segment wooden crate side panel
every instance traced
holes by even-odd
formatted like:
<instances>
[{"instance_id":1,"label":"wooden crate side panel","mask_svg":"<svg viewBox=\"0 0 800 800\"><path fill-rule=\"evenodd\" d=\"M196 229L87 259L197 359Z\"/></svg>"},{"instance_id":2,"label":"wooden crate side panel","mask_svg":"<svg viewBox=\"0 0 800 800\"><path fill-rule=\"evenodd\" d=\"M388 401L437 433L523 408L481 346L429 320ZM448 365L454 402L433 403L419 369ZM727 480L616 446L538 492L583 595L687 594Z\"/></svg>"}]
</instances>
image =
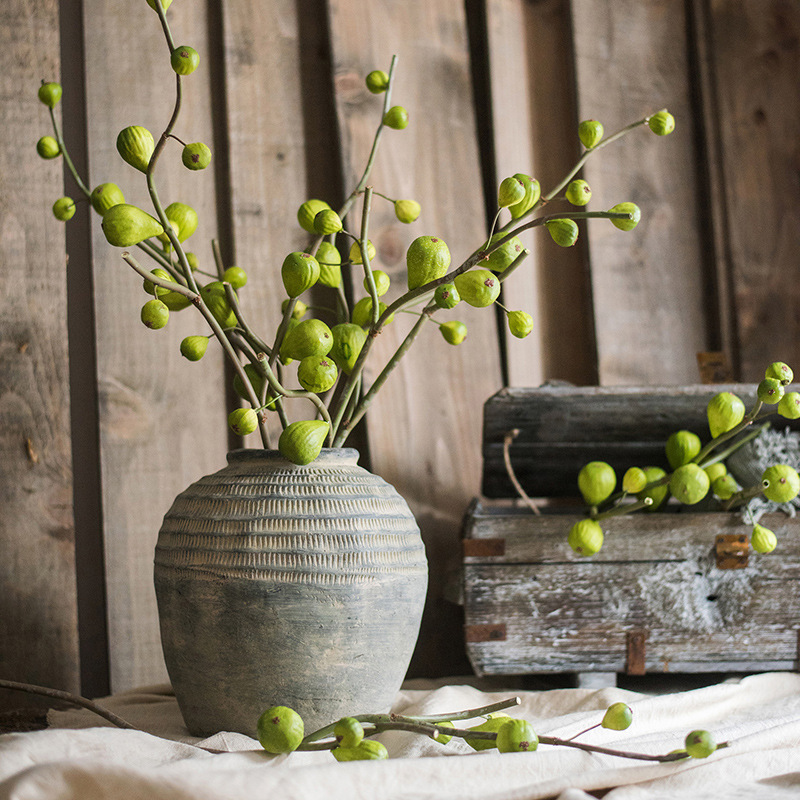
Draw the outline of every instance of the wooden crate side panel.
<instances>
[{"instance_id":1,"label":"wooden crate side panel","mask_svg":"<svg viewBox=\"0 0 800 800\"><path fill-rule=\"evenodd\" d=\"M332 1L329 6L337 108L346 186L350 189L362 171L381 112L381 99L368 94L362 79L373 68L387 69L392 52L398 55L398 74L392 102L409 108L410 124L404 131L385 130L372 181L375 190L396 198L416 198L423 207L421 221L407 227L397 223L390 203L374 198L370 236L379 254L371 266L387 271L399 294L406 283L405 253L410 242L419 235L440 236L448 243L455 267L480 244L484 223L463 4L454 0L414 1L401 6ZM467 341L458 348L447 345L435 326L429 323L366 415L372 469L394 485L410 503L424 535L431 571L429 609L423 622L422 647L415 662L418 674L438 674L452 668L458 642L441 636L440 631L457 623L457 612L440 598L448 559L456 552L462 514L480 481L480 408L501 383L499 353L495 314L489 309L462 308L456 314L442 315L442 319L462 319L470 329ZM370 385L412 325L413 319L401 313L380 335L364 377ZM356 298L364 297L361 272L352 274ZM358 212L347 228L359 231Z\"/></svg>"},{"instance_id":2,"label":"wooden crate side panel","mask_svg":"<svg viewBox=\"0 0 800 800\"><path fill-rule=\"evenodd\" d=\"M740 377L745 380L759 380L764 364L779 358L791 364L800 362L800 268L796 256L800 243L800 211L795 201L797 160L796 143L800 135L800 99L796 88L800 79L800 7L786 0L735 2L712 0L707 5L708 49L715 93L711 99L716 112L707 136L718 143L725 203L724 211L737 339Z\"/></svg>"},{"instance_id":3,"label":"wooden crate side panel","mask_svg":"<svg viewBox=\"0 0 800 800\"><path fill-rule=\"evenodd\" d=\"M52 133L48 112L36 97L41 79L60 81L58 3L52 0L32 4L9 0L0 16L0 45L4 66L0 79L2 127L6 133L0 145L0 279L3 312L0 321L0 547L0 675L9 679L47 685L79 692L78 640L68 374L65 234L62 224L53 218L51 204L65 193L61 160L45 162L36 154L36 140ZM28 705L31 699L19 693L1 693L0 710Z\"/></svg>"},{"instance_id":4,"label":"wooden crate side panel","mask_svg":"<svg viewBox=\"0 0 800 800\"><path fill-rule=\"evenodd\" d=\"M635 231L625 234L606 221L586 226L589 243L600 383L605 384L658 383L689 383L697 378L696 352L706 350L707 307L701 238L705 233L698 228L695 139L691 108L684 4L668 0L572 0L579 117L599 119L610 133L665 106L677 117L676 131L667 138L656 137L645 126L591 159L582 172L594 191L591 208L609 208L620 201L632 201L642 208L642 220Z\"/></svg>"},{"instance_id":5,"label":"wooden crate side panel","mask_svg":"<svg viewBox=\"0 0 800 800\"><path fill-rule=\"evenodd\" d=\"M207 326L193 308L172 314L167 328L151 332L140 323L139 312L147 297L141 290L141 279L120 259L120 251L107 245L95 215L93 233L102 488L105 534L111 687L114 692L165 679L152 576L153 549L162 518L176 495L194 480L223 466L227 442L221 356L213 343L203 361L196 365L181 358L178 348L183 336L207 332ZM144 176L122 161L114 148L118 131L129 125L144 125L157 139L173 111L175 78L169 65L169 52L156 14L145 4L116 4L87 0L84 5L89 167L91 186L110 180L120 185L128 201L152 212ZM169 15L174 37L180 42L192 42L202 54L200 68L183 81L183 109L175 133L186 141L204 141L213 146L210 112L206 3L171 6ZM198 211L201 226L185 246L198 254L203 269L213 272L209 240L216 235L213 175L207 172L191 172L182 167L180 144L170 141L156 170L156 183L162 203L187 202ZM142 253L140 262L154 265Z\"/></svg>"},{"instance_id":6,"label":"wooden crate side panel","mask_svg":"<svg viewBox=\"0 0 800 800\"><path fill-rule=\"evenodd\" d=\"M645 667L647 671L714 671L722 664L771 663L785 668L796 659L800 619L799 570L796 562L790 577L785 569L772 569L779 559L760 559L745 570L710 570L705 557L681 561L638 563L586 562L579 564L468 566L465 571L466 627L505 623L505 640L467 643L470 656L479 674L510 674L547 671L626 671L628 631L645 632Z\"/></svg>"}]
</instances>

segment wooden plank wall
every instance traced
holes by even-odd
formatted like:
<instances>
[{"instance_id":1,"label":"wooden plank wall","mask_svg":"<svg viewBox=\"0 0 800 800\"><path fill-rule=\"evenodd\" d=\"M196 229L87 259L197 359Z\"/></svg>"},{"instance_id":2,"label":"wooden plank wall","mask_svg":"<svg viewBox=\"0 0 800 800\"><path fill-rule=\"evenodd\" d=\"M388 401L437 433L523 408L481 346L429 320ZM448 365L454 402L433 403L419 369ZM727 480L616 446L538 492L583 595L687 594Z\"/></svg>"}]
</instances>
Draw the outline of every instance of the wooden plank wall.
<instances>
[{"instance_id":1,"label":"wooden plank wall","mask_svg":"<svg viewBox=\"0 0 800 800\"><path fill-rule=\"evenodd\" d=\"M696 350L724 349L742 380L756 381L765 361L781 358L799 365L796 158L800 8L788 0L413 0L401 6L384 0L209 0L192 4L176 0L169 12L176 39L201 51L201 68L188 80L178 136L214 145L213 171L187 173L172 142L158 176L162 199L189 201L202 215L191 247L211 272L210 238L219 236L226 261L246 267L251 278L242 300L256 329L274 324L282 292L277 272L284 254L308 241L293 221L298 204L309 195L340 202L360 171L381 102L363 89L363 75L399 56L396 102L408 106L412 123L406 131L387 131L375 172L375 189L422 203L423 220L408 228L395 222L390 205L374 204L373 231L381 266L402 286L406 243L423 232L444 237L457 260L472 250L487 230L483 185L492 199L498 179L518 171L532 174L549 188L582 151L574 131L580 118L600 117L608 133L665 105L677 115L676 133L664 140L642 128L589 161L583 173L594 189L593 209L632 199L644 210L638 231L623 234L605 221L583 226L577 247L560 250L541 229L525 237L532 258L504 289L505 305L533 313L537 330L524 342L512 338L490 311L465 310L470 336L460 349L447 346L432 326L372 409L359 441L365 461L406 495L421 523L431 563L431 594L412 674L441 675L466 670L458 609L443 599L451 565L458 560L459 517L480 485L481 404L500 387L562 378L579 384L694 383ZM190 365L176 353L181 337L199 330L190 310L156 333L139 325L139 282L105 243L85 204L64 232L48 211L56 196L76 191L58 162L41 162L31 148L49 125L35 94L40 77L57 78L63 52L76 155L92 184L110 180L122 184L133 202L147 204L143 181L114 152L116 133L130 123L161 130L171 110L173 84L157 19L145 3L73 0L60 3L10 1L0 10L1 120L15 134L0 141L0 279L5 312L0 319L1 570L0 575L0 672L4 677L99 693L164 680L151 582L152 547L161 517L178 491L201 474L220 468L230 445L223 420L233 401L219 354ZM409 323L399 319L385 332L379 354L385 359ZM64 269L66 254L76 261L68 303ZM72 516L80 521L77 589ZM4 707L21 701L3 694ZM347 290L360 293L360 277Z\"/></svg>"}]
</instances>

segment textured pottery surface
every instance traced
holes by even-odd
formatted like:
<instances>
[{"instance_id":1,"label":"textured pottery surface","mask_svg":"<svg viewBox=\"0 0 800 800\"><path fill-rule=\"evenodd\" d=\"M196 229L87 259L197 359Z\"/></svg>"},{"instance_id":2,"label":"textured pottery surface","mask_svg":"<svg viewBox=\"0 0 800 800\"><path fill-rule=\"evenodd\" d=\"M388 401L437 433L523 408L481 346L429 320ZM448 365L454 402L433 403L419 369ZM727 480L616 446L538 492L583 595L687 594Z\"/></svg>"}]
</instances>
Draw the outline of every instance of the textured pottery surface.
<instances>
[{"instance_id":1,"label":"textured pottery surface","mask_svg":"<svg viewBox=\"0 0 800 800\"><path fill-rule=\"evenodd\" d=\"M155 555L155 582L165 660L181 711L192 735L207 736L223 729L255 735L256 722L263 709L286 704L301 713L308 733L345 715L387 711L403 679L416 641L427 585L427 566L419 530L407 504L389 484L358 466L355 449L326 450L308 466L294 466L274 451L241 450L230 453L227 467L196 482L177 497L162 524Z\"/></svg>"}]
</instances>

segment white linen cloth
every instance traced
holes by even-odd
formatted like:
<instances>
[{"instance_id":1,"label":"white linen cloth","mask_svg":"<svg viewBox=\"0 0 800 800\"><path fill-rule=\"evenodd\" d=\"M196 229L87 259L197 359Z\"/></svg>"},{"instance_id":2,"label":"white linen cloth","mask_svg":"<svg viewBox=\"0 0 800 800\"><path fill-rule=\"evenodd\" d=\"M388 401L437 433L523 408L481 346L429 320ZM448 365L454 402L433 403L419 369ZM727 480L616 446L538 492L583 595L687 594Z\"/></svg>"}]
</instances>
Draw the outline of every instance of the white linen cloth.
<instances>
[{"instance_id":1,"label":"white linen cloth","mask_svg":"<svg viewBox=\"0 0 800 800\"><path fill-rule=\"evenodd\" d=\"M727 800L746 797L767 800L800 797L800 674L770 672L691 691L654 696L617 689L570 689L535 692L482 692L464 684L402 690L392 710L406 714L429 714L465 710L517 695L523 703L507 713L530 720L539 734L568 738L601 719L604 708L621 699L633 708L633 726L621 732L597 728L578 741L645 753L662 754L682 746L687 732L699 728L711 730L718 742L732 743L707 759L664 764L636 761L543 744L533 753L501 754L494 750L475 753L462 740L453 739L446 747L419 735L390 730L379 737L389 750L390 760L337 763L328 752L300 752L278 756L267 755L251 737L223 732L201 742L187 734L169 687L155 687L109 697L101 703L143 731L118 729L87 711L50 712L49 730L0 736L0 800L317 800L392 800L396 798L428 800L528 800L556 797L560 800L589 800L588 791L613 789L603 796L608 800Z\"/></svg>"}]
</instances>

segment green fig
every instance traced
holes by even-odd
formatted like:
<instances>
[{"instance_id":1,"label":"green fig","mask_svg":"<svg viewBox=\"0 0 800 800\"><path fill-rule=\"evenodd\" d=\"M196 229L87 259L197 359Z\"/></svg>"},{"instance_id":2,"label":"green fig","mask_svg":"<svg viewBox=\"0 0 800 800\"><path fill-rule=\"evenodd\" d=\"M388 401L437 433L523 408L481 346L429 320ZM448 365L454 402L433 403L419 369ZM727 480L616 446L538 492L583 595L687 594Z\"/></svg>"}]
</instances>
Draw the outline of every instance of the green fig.
<instances>
[{"instance_id":1,"label":"green fig","mask_svg":"<svg viewBox=\"0 0 800 800\"><path fill-rule=\"evenodd\" d=\"M394 207L396 218L401 222L405 224L409 224L415 221L419 216L421 212L421 207L419 203L413 200L404 199L406 200L398 200L394 202Z\"/></svg>"},{"instance_id":2,"label":"green fig","mask_svg":"<svg viewBox=\"0 0 800 800\"><path fill-rule=\"evenodd\" d=\"M280 436L278 448L282 455L289 461L297 465L307 465L316 459L320 452L330 427L327 422L320 420L294 422L287 426Z\"/></svg>"},{"instance_id":3,"label":"green fig","mask_svg":"<svg viewBox=\"0 0 800 800\"><path fill-rule=\"evenodd\" d=\"M255 431L258 426L258 416L254 409L250 408L240 408L235 410L228 415L228 424L231 430L236 434L240 436L245 436Z\"/></svg>"},{"instance_id":4,"label":"green fig","mask_svg":"<svg viewBox=\"0 0 800 800\"><path fill-rule=\"evenodd\" d=\"M468 304L474 307L485 307L494 303L500 295L500 282L493 272L486 269L474 269L456 276L454 282L461 298Z\"/></svg>"},{"instance_id":5,"label":"green fig","mask_svg":"<svg viewBox=\"0 0 800 800\"><path fill-rule=\"evenodd\" d=\"M446 745L451 741L453 737L444 733L438 731L431 736L436 742L442 745ZM436 725L440 727L455 728L454 722L447 720L445 721L437 722Z\"/></svg>"},{"instance_id":6,"label":"green fig","mask_svg":"<svg viewBox=\"0 0 800 800\"><path fill-rule=\"evenodd\" d=\"M275 754L289 753L295 751L304 738L304 723L299 714L291 708L284 706L275 706L264 711L259 718L257 724L257 736L260 743L267 752Z\"/></svg>"},{"instance_id":7,"label":"green fig","mask_svg":"<svg viewBox=\"0 0 800 800\"><path fill-rule=\"evenodd\" d=\"M531 333L534 327L534 321L532 315L520 310L507 312L507 321L509 329L513 336L520 339L525 338Z\"/></svg>"},{"instance_id":8,"label":"green fig","mask_svg":"<svg viewBox=\"0 0 800 800\"><path fill-rule=\"evenodd\" d=\"M789 419L796 419L800 418L800 392L789 392L784 395L779 402L778 407L778 413L783 417Z\"/></svg>"},{"instance_id":9,"label":"green fig","mask_svg":"<svg viewBox=\"0 0 800 800\"><path fill-rule=\"evenodd\" d=\"M665 449L668 462L673 470L680 466L687 464L695 458L700 453L701 447L701 440L696 434L687 430L681 430L671 434L667 440Z\"/></svg>"},{"instance_id":10,"label":"green fig","mask_svg":"<svg viewBox=\"0 0 800 800\"><path fill-rule=\"evenodd\" d=\"M711 488L715 496L722 500L728 500L739 491L739 486L730 474L725 474L714 477L711 483Z\"/></svg>"},{"instance_id":11,"label":"green fig","mask_svg":"<svg viewBox=\"0 0 800 800\"><path fill-rule=\"evenodd\" d=\"M521 241L516 235L492 252L480 262L481 266L486 268L496 273L501 273L511 266L522 253L524 249ZM489 246L491 246L509 234L501 232L492 236Z\"/></svg>"},{"instance_id":12,"label":"green fig","mask_svg":"<svg viewBox=\"0 0 800 800\"><path fill-rule=\"evenodd\" d=\"M622 480L622 490L631 494L636 494L644 489L647 484L647 477L645 473L641 468L635 467L630 467L625 473Z\"/></svg>"},{"instance_id":13,"label":"green fig","mask_svg":"<svg viewBox=\"0 0 800 800\"><path fill-rule=\"evenodd\" d=\"M333 338L331 330L323 321L316 319L309 319L300 322L285 334L281 349L281 356L286 356L293 359L300 360L313 356L320 357L327 356L333 345Z\"/></svg>"},{"instance_id":14,"label":"green fig","mask_svg":"<svg viewBox=\"0 0 800 800\"><path fill-rule=\"evenodd\" d=\"M434 292L434 301L437 307L444 309L453 309L461 300L458 291L453 283L448 283L437 286Z\"/></svg>"},{"instance_id":15,"label":"green fig","mask_svg":"<svg viewBox=\"0 0 800 800\"><path fill-rule=\"evenodd\" d=\"M174 202L167 206L164 212L168 220L176 226L177 230L176 234L179 241L183 242L191 236L196 231L199 221L198 215L194 208L186 204L178 202Z\"/></svg>"},{"instance_id":16,"label":"green fig","mask_svg":"<svg viewBox=\"0 0 800 800\"><path fill-rule=\"evenodd\" d=\"M295 298L295 301L292 313L292 318L299 321L304 317L308 310L308 306L303 302ZM291 298L287 298L282 301L281 306L281 314L284 315L288 306L291 301Z\"/></svg>"},{"instance_id":17,"label":"green fig","mask_svg":"<svg viewBox=\"0 0 800 800\"><path fill-rule=\"evenodd\" d=\"M604 539L604 535L600 525L597 521L587 518L581 520L573 525L568 535L568 543L574 552L580 556L588 557L597 553L602 547Z\"/></svg>"},{"instance_id":18,"label":"green fig","mask_svg":"<svg viewBox=\"0 0 800 800\"><path fill-rule=\"evenodd\" d=\"M383 118L383 124L390 128L397 130L405 129L409 123L409 116L407 111L404 107L398 106L392 106L385 114Z\"/></svg>"},{"instance_id":19,"label":"green fig","mask_svg":"<svg viewBox=\"0 0 800 800\"><path fill-rule=\"evenodd\" d=\"M783 362L774 362L769 366L765 372L765 378L770 378L778 380L785 386L791 383L793 379L793 371L788 365Z\"/></svg>"},{"instance_id":20,"label":"green fig","mask_svg":"<svg viewBox=\"0 0 800 800\"><path fill-rule=\"evenodd\" d=\"M389 276L385 271L379 270L373 270L372 274L378 296L380 297L386 294L390 287L390 280ZM369 292L368 280L364 277L363 284L365 291Z\"/></svg>"},{"instance_id":21,"label":"green fig","mask_svg":"<svg viewBox=\"0 0 800 800\"><path fill-rule=\"evenodd\" d=\"M794 499L800 491L800 477L795 469L789 465L779 464L767 468L762 475L762 492L767 499L777 503L787 503Z\"/></svg>"},{"instance_id":22,"label":"green fig","mask_svg":"<svg viewBox=\"0 0 800 800\"><path fill-rule=\"evenodd\" d=\"M297 374L299 383L305 390L316 393L324 393L333 387L338 377L338 370L333 359L327 356L309 356L300 361Z\"/></svg>"},{"instance_id":23,"label":"green fig","mask_svg":"<svg viewBox=\"0 0 800 800\"><path fill-rule=\"evenodd\" d=\"M658 509L667 498L669 491L669 486L665 484L648 489L646 488L637 494L637 499L641 500L650 499L652 502L644 508L651 512ZM661 467L646 467L642 469L644 470L648 485L660 481L666 477L666 473Z\"/></svg>"},{"instance_id":24,"label":"green fig","mask_svg":"<svg viewBox=\"0 0 800 800\"><path fill-rule=\"evenodd\" d=\"M727 474L727 468L723 462L716 462L709 465L704 468L707 475L712 483L712 490L714 480Z\"/></svg>"},{"instance_id":25,"label":"green fig","mask_svg":"<svg viewBox=\"0 0 800 800\"><path fill-rule=\"evenodd\" d=\"M574 246L579 236L579 230L577 224L572 219L553 219L544 224L556 244L562 247Z\"/></svg>"},{"instance_id":26,"label":"green fig","mask_svg":"<svg viewBox=\"0 0 800 800\"><path fill-rule=\"evenodd\" d=\"M578 135L581 142L586 149L592 149L602 140L604 131L603 124L596 120L591 119L580 122L578 129Z\"/></svg>"},{"instance_id":27,"label":"green fig","mask_svg":"<svg viewBox=\"0 0 800 800\"><path fill-rule=\"evenodd\" d=\"M375 740L365 739L359 743L356 747L336 747L331 751L335 759L340 762L363 760L379 760L388 759L388 752L383 744Z\"/></svg>"},{"instance_id":28,"label":"green fig","mask_svg":"<svg viewBox=\"0 0 800 800\"><path fill-rule=\"evenodd\" d=\"M766 378L758 384L757 391L757 396L759 400L766 405L777 405L785 393L784 385L778 380L774 378Z\"/></svg>"},{"instance_id":29,"label":"green fig","mask_svg":"<svg viewBox=\"0 0 800 800\"><path fill-rule=\"evenodd\" d=\"M357 747L364 739L364 729L361 723L355 717L344 717L335 724L334 731L334 735L340 747L349 748Z\"/></svg>"},{"instance_id":30,"label":"green fig","mask_svg":"<svg viewBox=\"0 0 800 800\"><path fill-rule=\"evenodd\" d=\"M320 267L316 258L308 253L294 252L286 256L282 265L281 272L284 287L289 297L297 297L314 285L320 277Z\"/></svg>"},{"instance_id":31,"label":"green fig","mask_svg":"<svg viewBox=\"0 0 800 800\"><path fill-rule=\"evenodd\" d=\"M373 306L371 297L366 297L359 300L353 307L351 314L352 323L368 329L372 324L372 310ZM379 317L386 311L387 307L385 303L379 300L378 311ZM386 324L388 324L394 319L394 314L386 319Z\"/></svg>"},{"instance_id":32,"label":"green fig","mask_svg":"<svg viewBox=\"0 0 800 800\"><path fill-rule=\"evenodd\" d=\"M448 246L441 238L429 236L420 236L411 243L406 253L407 274L408 288L412 290L446 275L451 262L451 256Z\"/></svg>"},{"instance_id":33,"label":"green fig","mask_svg":"<svg viewBox=\"0 0 800 800\"><path fill-rule=\"evenodd\" d=\"M56 200L52 207L53 214L59 221L67 221L74 216L76 209L76 205L72 198L64 196Z\"/></svg>"},{"instance_id":34,"label":"green fig","mask_svg":"<svg viewBox=\"0 0 800 800\"><path fill-rule=\"evenodd\" d=\"M164 232L160 222L136 206L122 203L111 207L103 216L101 226L106 239L111 245L119 247L130 247L150 238L156 237Z\"/></svg>"},{"instance_id":35,"label":"green fig","mask_svg":"<svg viewBox=\"0 0 800 800\"><path fill-rule=\"evenodd\" d=\"M716 749L716 744L713 737L708 731L702 730L696 730L688 734L685 739L685 749L688 755L693 758L705 758L712 754Z\"/></svg>"},{"instance_id":36,"label":"green fig","mask_svg":"<svg viewBox=\"0 0 800 800\"><path fill-rule=\"evenodd\" d=\"M333 339L333 344L328 355L332 358L340 370L346 374L350 374L366 341L367 333L362 327L353 323L342 323L331 328Z\"/></svg>"},{"instance_id":37,"label":"green fig","mask_svg":"<svg viewBox=\"0 0 800 800\"><path fill-rule=\"evenodd\" d=\"M349 259L352 264L363 264L361 247L359 241L355 241L351 246L349 252ZM367 253L369 261L372 262L376 256L376 249L373 243L369 239L367 242Z\"/></svg>"},{"instance_id":38,"label":"green fig","mask_svg":"<svg viewBox=\"0 0 800 800\"><path fill-rule=\"evenodd\" d=\"M167 306L170 311L179 311L189 307L193 302L183 294L176 291L171 291L159 296L159 299Z\"/></svg>"},{"instance_id":39,"label":"green fig","mask_svg":"<svg viewBox=\"0 0 800 800\"><path fill-rule=\"evenodd\" d=\"M711 437L715 438L735 428L744 418L746 409L742 399L730 392L720 392L709 401L707 408L707 415Z\"/></svg>"},{"instance_id":40,"label":"green fig","mask_svg":"<svg viewBox=\"0 0 800 800\"><path fill-rule=\"evenodd\" d=\"M44 80L38 90L38 97L41 102L52 109L60 102L62 95L62 86L55 82L44 82Z\"/></svg>"},{"instance_id":41,"label":"green fig","mask_svg":"<svg viewBox=\"0 0 800 800\"><path fill-rule=\"evenodd\" d=\"M57 140L53 137L48 135L40 138L37 143L36 147L38 155L42 158L48 160L58 157L62 152Z\"/></svg>"},{"instance_id":42,"label":"green fig","mask_svg":"<svg viewBox=\"0 0 800 800\"><path fill-rule=\"evenodd\" d=\"M207 145L201 142L195 142L185 145L182 151L182 162L186 168L195 171L202 170L209 166L212 158L212 151Z\"/></svg>"},{"instance_id":43,"label":"green fig","mask_svg":"<svg viewBox=\"0 0 800 800\"><path fill-rule=\"evenodd\" d=\"M497 713L489 714L487 719L478 725L469 728L470 731L475 731L497 733L501 727L511 719L507 714L499 712ZM464 740L471 748L477 751L482 751L496 748L497 744L495 739L489 739L464 737Z\"/></svg>"},{"instance_id":44,"label":"green fig","mask_svg":"<svg viewBox=\"0 0 800 800\"><path fill-rule=\"evenodd\" d=\"M675 120L672 114L665 110L657 113L648 118L648 125L651 131L656 134L662 136L670 134L675 129Z\"/></svg>"},{"instance_id":45,"label":"green fig","mask_svg":"<svg viewBox=\"0 0 800 800\"><path fill-rule=\"evenodd\" d=\"M310 199L303 203L298 210L297 215L298 222L303 229L309 233L314 234L314 218L319 211L331 208L327 202L317 199Z\"/></svg>"},{"instance_id":46,"label":"green fig","mask_svg":"<svg viewBox=\"0 0 800 800\"><path fill-rule=\"evenodd\" d=\"M777 538L774 532L761 525L756 524L753 529L751 536L751 544L754 550L761 554L766 554L773 551L777 545Z\"/></svg>"},{"instance_id":47,"label":"green fig","mask_svg":"<svg viewBox=\"0 0 800 800\"><path fill-rule=\"evenodd\" d=\"M237 266L230 266L223 272L223 281L230 283L234 289L241 289L247 284L248 276L245 270Z\"/></svg>"},{"instance_id":48,"label":"green fig","mask_svg":"<svg viewBox=\"0 0 800 800\"><path fill-rule=\"evenodd\" d=\"M366 77L365 81L367 89L374 94L379 94L385 92L389 84L389 77L387 73L381 70L372 70Z\"/></svg>"},{"instance_id":49,"label":"green fig","mask_svg":"<svg viewBox=\"0 0 800 800\"><path fill-rule=\"evenodd\" d=\"M505 208L514 205L524 200L526 193L526 188L521 179L515 176L504 178L499 187L498 194L498 207Z\"/></svg>"},{"instance_id":50,"label":"green fig","mask_svg":"<svg viewBox=\"0 0 800 800\"><path fill-rule=\"evenodd\" d=\"M521 173L517 173L513 177L519 180L525 188L525 195L521 201L509 207L509 210L513 219L517 219L525 214L534 207L539 200L541 195L541 190L539 181Z\"/></svg>"},{"instance_id":51,"label":"green fig","mask_svg":"<svg viewBox=\"0 0 800 800\"><path fill-rule=\"evenodd\" d=\"M524 719L510 719L501 726L497 733L496 745L499 752L505 753L514 752L534 752L538 747L539 740L532 725Z\"/></svg>"},{"instance_id":52,"label":"green fig","mask_svg":"<svg viewBox=\"0 0 800 800\"><path fill-rule=\"evenodd\" d=\"M117 149L121 157L129 164L142 172L146 172L155 147L154 139L150 131L141 126L128 126L119 133L116 142Z\"/></svg>"},{"instance_id":53,"label":"green fig","mask_svg":"<svg viewBox=\"0 0 800 800\"><path fill-rule=\"evenodd\" d=\"M205 355L209 341L209 337L201 335L186 336L181 342L180 347L181 355L190 361L199 361Z\"/></svg>"},{"instance_id":54,"label":"green fig","mask_svg":"<svg viewBox=\"0 0 800 800\"><path fill-rule=\"evenodd\" d=\"M90 197L90 201L95 211L102 216L113 206L125 203L125 197L120 187L113 183L101 183L92 190Z\"/></svg>"},{"instance_id":55,"label":"green fig","mask_svg":"<svg viewBox=\"0 0 800 800\"><path fill-rule=\"evenodd\" d=\"M166 12L169 8L173 0L160 0L160 4L164 11ZM156 2L159 2L159 0L146 0L148 4L153 10L157 10Z\"/></svg>"},{"instance_id":56,"label":"green fig","mask_svg":"<svg viewBox=\"0 0 800 800\"><path fill-rule=\"evenodd\" d=\"M143 289L146 293L160 298L163 295L167 294L170 290L156 285L153 281L144 278L143 283ZM165 281L175 283L175 280L169 272L161 268L157 268L151 271L152 275Z\"/></svg>"},{"instance_id":57,"label":"green fig","mask_svg":"<svg viewBox=\"0 0 800 800\"><path fill-rule=\"evenodd\" d=\"M450 344L455 346L461 344L467 336L467 327L463 322L452 320L440 324L440 331L444 339Z\"/></svg>"},{"instance_id":58,"label":"green fig","mask_svg":"<svg viewBox=\"0 0 800 800\"><path fill-rule=\"evenodd\" d=\"M185 256L190 268L193 272L199 270L199 260L197 256L192 252L185 252Z\"/></svg>"},{"instance_id":59,"label":"green fig","mask_svg":"<svg viewBox=\"0 0 800 800\"><path fill-rule=\"evenodd\" d=\"M628 218L616 218L610 220L614 226L623 231L629 231L634 229L640 221L641 217L641 212L638 206L631 202L624 202L616 205L609 209L609 213L623 213L628 215Z\"/></svg>"},{"instance_id":60,"label":"green fig","mask_svg":"<svg viewBox=\"0 0 800 800\"><path fill-rule=\"evenodd\" d=\"M570 182L566 190L565 194L567 201L576 206L583 206L587 205L592 196L592 192L588 183L585 180L577 179Z\"/></svg>"},{"instance_id":61,"label":"green fig","mask_svg":"<svg viewBox=\"0 0 800 800\"><path fill-rule=\"evenodd\" d=\"M337 212L332 209L328 208L319 211L314 218L313 225L315 233L322 235L329 235L337 233L342 230L342 222Z\"/></svg>"},{"instance_id":62,"label":"green fig","mask_svg":"<svg viewBox=\"0 0 800 800\"><path fill-rule=\"evenodd\" d=\"M600 724L603 728L620 731L625 730L632 724L632 708L623 702L616 702L608 707Z\"/></svg>"},{"instance_id":63,"label":"green fig","mask_svg":"<svg viewBox=\"0 0 800 800\"><path fill-rule=\"evenodd\" d=\"M669 488L672 494L678 501L687 505L692 505L703 499L708 493L710 486L710 481L706 472L696 464L688 463L675 469L670 479Z\"/></svg>"},{"instance_id":64,"label":"green fig","mask_svg":"<svg viewBox=\"0 0 800 800\"><path fill-rule=\"evenodd\" d=\"M319 283L327 287L336 288L340 286L342 281L341 266L341 255L335 246L328 242L323 241L319 246L316 255L320 270L319 279Z\"/></svg>"},{"instance_id":65,"label":"green fig","mask_svg":"<svg viewBox=\"0 0 800 800\"><path fill-rule=\"evenodd\" d=\"M153 298L142 306L140 317L143 324L150 329L160 329L166 326L169 318L169 310L161 300Z\"/></svg>"},{"instance_id":66,"label":"green fig","mask_svg":"<svg viewBox=\"0 0 800 800\"><path fill-rule=\"evenodd\" d=\"M597 506L608 498L613 492L616 487L617 478L614 470L608 463L601 461L592 461L583 466L578 475L578 486L585 503L589 506Z\"/></svg>"},{"instance_id":67,"label":"green fig","mask_svg":"<svg viewBox=\"0 0 800 800\"><path fill-rule=\"evenodd\" d=\"M238 322L235 314L228 301L226 292L223 283L218 281L214 281L200 288L200 294L203 301L220 326L224 329L231 329L236 327Z\"/></svg>"},{"instance_id":68,"label":"green fig","mask_svg":"<svg viewBox=\"0 0 800 800\"><path fill-rule=\"evenodd\" d=\"M174 72L180 75L185 76L194 72L199 65L200 57L197 51L193 48L184 44L172 50L170 58L170 62Z\"/></svg>"}]
</instances>

